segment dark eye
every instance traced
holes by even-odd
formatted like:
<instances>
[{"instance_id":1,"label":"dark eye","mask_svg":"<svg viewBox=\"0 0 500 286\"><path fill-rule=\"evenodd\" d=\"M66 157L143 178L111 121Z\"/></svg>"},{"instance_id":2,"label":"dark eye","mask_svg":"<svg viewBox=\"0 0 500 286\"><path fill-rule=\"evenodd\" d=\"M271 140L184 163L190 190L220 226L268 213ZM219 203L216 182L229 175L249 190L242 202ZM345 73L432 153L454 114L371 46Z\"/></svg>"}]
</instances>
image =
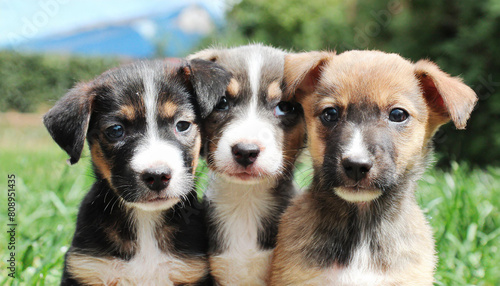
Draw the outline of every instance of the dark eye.
<instances>
[{"instance_id":1,"label":"dark eye","mask_svg":"<svg viewBox=\"0 0 500 286\"><path fill-rule=\"evenodd\" d=\"M274 111L274 115L277 116L277 117L286 115L294 112L295 110L295 106L291 103L282 101L275 107Z\"/></svg>"},{"instance_id":2,"label":"dark eye","mask_svg":"<svg viewBox=\"0 0 500 286\"><path fill-rule=\"evenodd\" d=\"M323 122L328 123L334 122L338 120L339 118L339 114L337 109L335 108L328 108L324 109L321 115L321 118Z\"/></svg>"},{"instance_id":3,"label":"dark eye","mask_svg":"<svg viewBox=\"0 0 500 286\"><path fill-rule=\"evenodd\" d=\"M391 110L389 116L389 120L395 122L402 122L408 119L409 115L408 112L404 110L399 108L396 108Z\"/></svg>"},{"instance_id":4,"label":"dark eye","mask_svg":"<svg viewBox=\"0 0 500 286\"><path fill-rule=\"evenodd\" d=\"M117 125L113 125L107 128L105 131L106 136L110 139L115 140L120 138L123 137L124 133L124 129L122 125L115 124Z\"/></svg>"},{"instance_id":5,"label":"dark eye","mask_svg":"<svg viewBox=\"0 0 500 286\"><path fill-rule=\"evenodd\" d=\"M176 131L179 132L183 132L187 130L188 130L191 125L191 123L186 121L179 121L178 123L177 121L176 127Z\"/></svg>"},{"instance_id":6,"label":"dark eye","mask_svg":"<svg viewBox=\"0 0 500 286\"><path fill-rule=\"evenodd\" d=\"M222 97L219 101L215 107L216 109L221 111L226 110L230 109L229 108L229 104L228 101L226 97Z\"/></svg>"}]
</instances>

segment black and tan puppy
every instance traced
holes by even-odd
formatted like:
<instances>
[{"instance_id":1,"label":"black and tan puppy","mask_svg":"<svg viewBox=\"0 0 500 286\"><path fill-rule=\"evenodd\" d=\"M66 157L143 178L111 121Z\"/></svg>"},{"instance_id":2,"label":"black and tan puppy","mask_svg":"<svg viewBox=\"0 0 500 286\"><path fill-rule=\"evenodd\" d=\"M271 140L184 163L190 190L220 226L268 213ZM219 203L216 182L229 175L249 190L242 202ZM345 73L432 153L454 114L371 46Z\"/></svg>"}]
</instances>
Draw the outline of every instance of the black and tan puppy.
<instances>
[{"instance_id":1,"label":"black and tan puppy","mask_svg":"<svg viewBox=\"0 0 500 286\"><path fill-rule=\"evenodd\" d=\"M302 104L307 124L309 149L313 160L314 176L310 191L297 199L284 215L280 225L277 245L273 259L271 285L432 285L436 260L432 232L415 199L416 183L424 171L431 152L431 139L438 127L451 119L457 128L463 129L476 101L476 94L458 78L454 78L443 72L434 64L424 59L413 64L397 55L373 51L350 51L339 55L318 52L289 55L286 60L285 77L296 90L295 96Z\"/></svg>"},{"instance_id":2,"label":"black and tan puppy","mask_svg":"<svg viewBox=\"0 0 500 286\"><path fill-rule=\"evenodd\" d=\"M164 61L140 62L113 69L99 76L91 82L81 83L68 92L44 117L45 125L54 139L70 156L72 165L79 160L86 137L91 151L92 163L96 181L80 206L75 234L70 248L66 255L62 285L170 285L203 283L208 273L208 262L206 256L207 239L205 233L202 209L186 212L184 208L196 204L197 200L193 181L201 143L197 111L203 111L203 106L199 106L195 98L218 96L214 93L224 93L229 80L228 74L214 63L198 60L189 62L176 59Z\"/></svg>"},{"instance_id":3,"label":"black and tan puppy","mask_svg":"<svg viewBox=\"0 0 500 286\"><path fill-rule=\"evenodd\" d=\"M303 146L305 137L305 125L301 108L297 101L283 101L283 72L285 53L281 50L257 44L227 49L212 49L204 50L191 56L216 62L232 73L232 77L225 96L221 96L218 102L203 124L205 145L204 149L210 171L210 180L205 194L206 198L209 236L210 240L209 249L211 272L219 285L265 285L267 280L271 254L274 247L279 219L295 193L293 182L294 163Z\"/></svg>"}]
</instances>

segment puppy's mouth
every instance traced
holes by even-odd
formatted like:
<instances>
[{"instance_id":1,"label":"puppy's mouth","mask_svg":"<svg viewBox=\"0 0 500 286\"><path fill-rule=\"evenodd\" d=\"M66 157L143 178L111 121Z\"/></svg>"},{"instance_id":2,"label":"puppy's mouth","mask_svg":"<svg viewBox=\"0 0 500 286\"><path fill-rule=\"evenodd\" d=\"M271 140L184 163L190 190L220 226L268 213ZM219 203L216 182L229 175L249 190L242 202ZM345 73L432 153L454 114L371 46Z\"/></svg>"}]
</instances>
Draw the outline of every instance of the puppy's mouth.
<instances>
[{"instance_id":1,"label":"puppy's mouth","mask_svg":"<svg viewBox=\"0 0 500 286\"><path fill-rule=\"evenodd\" d=\"M224 174L233 179L235 179L247 182L250 181L258 180L262 180L264 178L272 176L266 172L254 170L247 170L249 169L242 171L234 171L224 172L226 173Z\"/></svg>"},{"instance_id":2,"label":"puppy's mouth","mask_svg":"<svg viewBox=\"0 0 500 286\"><path fill-rule=\"evenodd\" d=\"M144 202L146 203L153 203L166 201L169 199L165 197L159 197L158 195L158 197L148 199L148 200Z\"/></svg>"},{"instance_id":3,"label":"puppy's mouth","mask_svg":"<svg viewBox=\"0 0 500 286\"><path fill-rule=\"evenodd\" d=\"M165 194L163 193L165 192L156 193L150 192L141 199L138 201L141 203L151 203L164 202L175 198L171 197L170 197Z\"/></svg>"},{"instance_id":4,"label":"puppy's mouth","mask_svg":"<svg viewBox=\"0 0 500 286\"><path fill-rule=\"evenodd\" d=\"M356 185L352 186L343 186L334 188L336 194L343 199L349 202L358 203L368 202L372 201L376 199L382 195L382 190L377 188L367 187L362 187Z\"/></svg>"},{"instance_id":5,"label":"puppy's mouth","mask_svg":"<svg viewBox=\"0 0 500 286\"><path fill-rule=\"evenodd\" d=\"M146 210L162 210L169 209L180 201L179 197L166 196L166 195L152 193L147 195L141 199L135 202L134 205L141 209Z\"/></svg>"}]
</instances>

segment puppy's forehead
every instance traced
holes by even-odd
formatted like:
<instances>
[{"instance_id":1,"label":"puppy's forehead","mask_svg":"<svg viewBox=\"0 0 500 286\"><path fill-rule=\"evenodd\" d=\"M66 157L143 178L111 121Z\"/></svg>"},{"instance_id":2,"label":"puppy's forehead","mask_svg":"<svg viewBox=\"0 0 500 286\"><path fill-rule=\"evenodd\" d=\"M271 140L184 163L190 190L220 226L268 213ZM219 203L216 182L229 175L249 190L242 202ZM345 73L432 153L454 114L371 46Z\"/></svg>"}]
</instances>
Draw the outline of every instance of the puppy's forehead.
<instances>
[{"instance_id":1,"label":"puppy's forehead","mask_svg":"<svg viewBox=\"0 0 500 286\"><path fill-rule=\"evenodd\" d=\"M359 103L363 104L372 103L382 107L402 101L418 101L421 93L418 81L414 73L413 64L397 55L373 51L353 51L344 53L332 58L324 67L322 75L318 86L317 93L320 97L327 97L329 101L333 101L338 105L346 106Z\"/></svg>"},{"instance_id":2,"label":"puppy's forehead","mask_svg":"<svg viewBox=\"0 0 500 286\"><path fill-rule=\"evenodd\" d=\"M184 79L178 74L178 66L172 66L166 65L160 62L141 62L112 70L102 76L99 80L102 86L99 98L102 105L109 105L109 109L113 109L123 116L130 120L145 117L148 109L154 109L154 112L163 117L173 117L177 111L190 111L192 108L190 99L186 88Z\"/></svg>"},{"instance_id":3,"label":"puppy's forehead","mask_svg":"<svg viewBox=\"0 0 500 286\"><path fill-rule=\"evenodd\" d=\"M223 50L218 54L217 61L233 74L233 78L228 87L228 92L230 96L241 97L249 99L251 97L257 96L269 101L281 96L281 90L280 88L283 76L284 57L285 53L280 50L268 47L257 45L251 45L237 48Z\"/></svg>"}]
</instances>

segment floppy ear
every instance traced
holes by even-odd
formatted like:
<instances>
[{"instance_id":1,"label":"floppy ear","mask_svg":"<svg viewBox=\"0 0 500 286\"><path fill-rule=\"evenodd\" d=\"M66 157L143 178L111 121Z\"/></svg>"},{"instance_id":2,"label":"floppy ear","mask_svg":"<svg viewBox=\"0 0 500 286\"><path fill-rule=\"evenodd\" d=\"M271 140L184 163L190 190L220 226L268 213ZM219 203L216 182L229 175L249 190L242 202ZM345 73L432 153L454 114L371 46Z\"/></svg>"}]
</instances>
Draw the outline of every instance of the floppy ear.
<instances>
[{"instance_id":1,"label":"floppy ear","mask_svg":"<svg viewBox=\"0 0 500 286\"><path fill-rule=\"evenodd\" d=\"M201 59L208 61L215 62L218 60L218 50L216 49L207 49L203 50L188 56L186 60Z\"/></svg>"},{"instance_id":2,"label":"floppy ear","mask_svg":"<svg viewBox=\"0 0 500 286\"><path fill-rule=\"evenodd\" d=\"M92 83L79 83L60 99L43 117L43 122L45 126L54 140L61 148L67 152L70 157L68 161L71 165L79 161L83 148L88 128L91 112L93 96L91 91L92 87Z\"/></svg>"},{"instance_id":3,"label":"floppy ear","mask_svg":"<svg viewBox=\"0 0 500 286\"><path fill-rule=\"evenodd\" d=\"M199 59L194 59L189 62L189 76L196 98L197 103L199 107L202 119L206 118L211 112L220 99L225 95L226 90L231 78L231 74L216 63Z\"/></svg>"},{"instance_id":4,"label":"floppy ear","mask_svg":"<svg viewBox=\"0 0 500 286\"><path fill-rule=\"evenodd\" d=\"M284 79L285 87L285 93L287 97L295 96L298 101L304 96L313 92L320 77L321 69L328 60L335 55L335 52L323 52L313 51L313 52L290 54L285 55Z\"/></svg>"},{"instance_id":5,"label":"floppy ear","mask_svg":"<svg viewBox=\"0 0 500 286\"><path fill-rule=\"evenodd\" d=\"M477 97L475 93L471 88L464 84L460 78L456 77L452 77L439 69L437 65L427 60L419 60L415 65L415 74L420 83L422 91L429 107L435 113L434 116L438 126L448 122L451 118L457 129L464 129L472 111L477 101Z\"/></svg>"}]
</instances>

